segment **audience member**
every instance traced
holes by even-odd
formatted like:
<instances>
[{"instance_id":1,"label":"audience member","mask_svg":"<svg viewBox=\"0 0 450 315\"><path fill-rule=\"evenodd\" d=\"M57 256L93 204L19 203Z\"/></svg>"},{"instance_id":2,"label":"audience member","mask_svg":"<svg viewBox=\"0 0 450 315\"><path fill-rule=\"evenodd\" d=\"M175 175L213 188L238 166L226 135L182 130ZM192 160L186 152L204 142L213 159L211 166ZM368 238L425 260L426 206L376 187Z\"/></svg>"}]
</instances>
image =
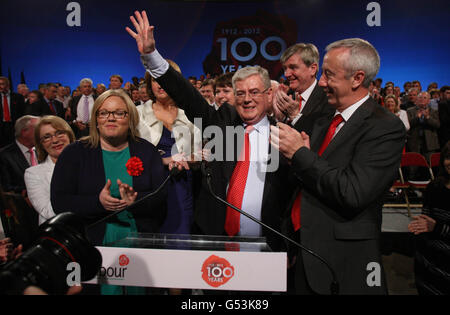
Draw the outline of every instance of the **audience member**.
<instances>
[{"instance_id":1,"label":"audience member","mask_svg":"<svg viewBox=\"0 0 450 315\"><path fill-rule=\"evenodd\" d=\"M110 78L110 89L114 89L113 90L117 89L121 89L122 87L123 82L123 78L119 75L112 75Z\"/></svg>"},{"instance_id":2,"label":"audience member","mask_svg":"<svg viewBox=\"0 0 450 315\"><path fill-rule=\"evenodd\" d=\"M408 227L409 231L419 236L417 239L414 271L417 290L420 295L450 295L450 279L448 276L450 272L450 195L450 141L442 149L440 161L440 168L438 177L429 184L424 194L422 214L413 218L413 220Z\"/></svg>"},{"instance_id":3,"label":"audience member","mask_svg":"<svg viewBox=\"0 0 450 315\"><path fill-rule=\"evenodd\" d=\"M100 83L96 85L95 93L97 97L99 96L107 90L106 86L104 84Z\"/></svg>"},{"instance_id":4,"label":"audience member","mask_svg":"<svg viewBox=\"0 0 450 315\"><path fill-rule=\"evenodd\" d=\"M417 88L411 88L408 92L406 100L406 102L402 103L400 107L402 109L407 111L410 108L416 107L417 97L419 92Z\"/></svg>"},{"instance_id":5,"label":"audience member","mask_svg":"<svg viewBox=\"0 0 450 315\"><path fill-rule=\"evenodd\" d=\"M443 147L450 139L450 86L443 86L440 90L441 94L440 101L438 108L439 117L440 123L440 127L438 131L440 145Z\"/></svg>"},{"instance_id":6,"label":"audience member","mask_svg":"<svg viewBox=\"0 0 450 315\"><path fill-rule=\"evenodd\" d=\"M139 88L140 100L141 98L141 104L139 105L143 105L145 104L150 100L150 96L148 92L147 86L144 82Z\"/></svg>"},{"instance_id":7,"label":"audience member","mask_svg":"<svg viewBox=\"0 0 450 315\"><path fill-rule=\"evenodd\" d=\"M221 75L214 80L214 91L216 108L220 108L224 103L230 104L230 105L234 106L235 102L235 97L232 85L232 78L235 73L226 73Z\"/></svg>"},{"instance_id":8,"label":"audience member","mask_svg":"<svg viewBox=\"0 0 450 315\"><path fill-rule=\"evenodd\" d=\"M131 88L130 92L130 96L133 102L136 106L141 105L141 99L139 89L133 85Z\"/></svg>"},{"instance_id":9,"label":"audience member","mask_svg":"<svg viewBox=\"0 0 450 315\"><path fill-rule=\"evenodd\" d=\"M11 192L21 193L25 196L24 190L25 192L24 174L26 169L31 166L37 165L38 161L36 156L35 149L34 129L39 121L39 117L27 115L18 119L15 125L15 141L0 150L0 181L4 191Z\"/></svg>"},{"instance_id":10,"label":"audience member","mask_svg":"<svg viewBox=\"0 0 450 315\"><path fill-rule=\"evenodd\" d=\"M38 116L53 115L58 116L64 119L65 113L63 104L56 99L57 93L57 85L50 83L45 86L44 90L43 99L44 100L41 104L41 109Z\"/></svg>"},{"instance_id":11,"label":"audience member","mask_svg":"<svg viewBox=\"0 0 450 315\"><path fill-rule=\"evenodd\" d=\"M215 105L214 85L214 81L211 79L207 79L203 81L199 90L203 97L207 100L209 104L215 108L217 110L219 107Z\"/></svg>"},{"instance_id":12,"label":"audience member","mask_svg":"<svg viewBox=\"0 0 450 315\"><path fill-rule=\"evenodd\" d=\"M26 169L24 179L29 199L33 207L39 215L39 225L51 218L55 216L50 199L50 185L55 164L59 156L67 145L75 141L75 136L71 128L66 121L59 117L55 116L44 116L37 125L34 131L34 135L38 160L42 163Z\"/></svg>"},{"instance_id":13,"label":"audience member","mask_svg":"<svg viewBox=\"0 0 450 315\"><path fill-rule=\"evenodd\" d=\"M27 101L28 95L30 91L26 84L20 83L22 84L18 84L17 89L17 93L23 96L25 102Z\"/></svg>"},{"instance_id":14,"label":"audience member","mask_svg":"<svg viewBox=\"0 0 450 315\"><path fill-rule=\"evenodd\" d=\"M409 131L410 127L407 112L401 109L400 108L398 101L398 99L395 95L391 94L392 95L387 95L385 98L385 105L386 109L387 109L401 119L401 120L405 126L406 131Z\"/></svg>"},{"instance_id":15,"label":"audience member","mask_svg":"<svg viewBox=\"0 0 450 315\"><path fill-rule=\"evenodd\" d=\"M431 153L437 152L440 148L437 133L440 126L438 112L429 107L430 96L429 96L428 92L421 92L417 98L416 106L407 110L408 119L410 124L410 128L408 136L407 145L409 151L419 153L425 156L428 160Z\"/></svg>"},{"instance_id":16,"label":"audience member","mask_svg":"<svg viewBox=\"0 0 450 315\"><path fill-rule=\"evenodd\" d=\"M89 135L89 123L91 119L91 115L95 100L97 97L93 91L93 84L92 80L88 78L85 78L80 81L80 87L81 95L73 98L69 106L70 110L70 117L69 121L72 121L72 125L77 139Z\"/></svg>"},{"instance_id":17,"label":"audience member","mask_svg":"<svg viewBox=\"0 0 450 315\"><path fill-rule=\"evenodd\" d=\"M0 123L0 148L6 146L14 141L14 126L16 122L20 117L24 115L25 109L25 102L22 95L10 91L10 83L8 78L4 77L0 77L0 92L1 100Z\"/></svg>"}]
</instances>

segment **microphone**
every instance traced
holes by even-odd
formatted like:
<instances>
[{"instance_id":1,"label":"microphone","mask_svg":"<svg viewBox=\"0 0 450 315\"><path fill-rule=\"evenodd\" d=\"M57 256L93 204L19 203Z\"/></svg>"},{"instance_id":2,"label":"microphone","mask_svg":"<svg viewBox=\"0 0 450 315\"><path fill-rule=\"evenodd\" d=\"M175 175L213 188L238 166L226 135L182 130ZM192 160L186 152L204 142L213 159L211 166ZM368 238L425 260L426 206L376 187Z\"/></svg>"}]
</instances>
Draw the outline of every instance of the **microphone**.
<instances>
[{"instance_id":1,"label":"microphone","mask_svg":"<svg viewBox=\"0 0 450 315\"><path fill-rule=\"evenodd\" d=\"M151 197L154 196L160 192L172 177L174 177L178 176L183 172L186 170L180 170L176 167L175 167L170 170L170 172L168 176L160 186L153 192L152 192L138 200L121 210L104 217L101 219L88 226L87 229L90 229L95 226L113 217L118 215L123 212L129 210Z\"/></svg>"},{"instance_id":2,"label":"microphone","mask_svg":"<svg viewBox=\"0 0 450 315\"><path fill-rule=\"evenodd\" d=\"M329 270L332 276L332 281L330 285L330 289L331 295L339 295L339 284L337 280L336 273L327 261L322 257L316 253L297 242L271 227L257 219L252 216L244 211L233 205L229 203L215 194L212 188L211 183L212 176L207 165L207 161L202 161L201 169L202 173L206 176L207 184L210 192L213 197L217 200L238 212L253 221L267 229L303 250L316 258L324 264Z\"/></svg>"}]
</instances>

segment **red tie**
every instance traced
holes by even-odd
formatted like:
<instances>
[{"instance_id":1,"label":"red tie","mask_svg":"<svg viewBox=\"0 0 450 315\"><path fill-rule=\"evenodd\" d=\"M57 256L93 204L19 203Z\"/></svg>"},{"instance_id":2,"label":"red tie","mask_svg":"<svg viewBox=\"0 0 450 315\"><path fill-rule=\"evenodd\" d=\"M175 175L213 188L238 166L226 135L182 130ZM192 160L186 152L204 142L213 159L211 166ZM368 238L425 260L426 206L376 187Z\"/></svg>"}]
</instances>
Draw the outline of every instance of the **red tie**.
<instances>
[{"instance_id":1,"label":"red tie","mask_svg":"<svg viewBox=\"0 0 450 315\"><path fill-rule=\"evenodd\" d=\"M241 209L250 164L250 148L249 133L253 130L253 126L248 126L245 131L244 150L242 150L239 160L236 165L229 183L229 187L227 197L227 202ZM240 231L240 213L227 206L227 211L225 225L225 231L230 236L234 236Z\"/></svg>"},{"instance_id":2,"label":"red tie","mask_svg":"<svg viewBox=\"0 0 450 315\"><path fill-rule=\"evenodd\" d=\"M53 104L52 100L49 100L49 105L50 109L54 116L55 114L56 116L56 112L54 107Z\"/></svg>"},{"instance_id":3,"label":"red tie","mask_svg":"<svg viewBox=\"0 0 450 315\"><path fill-rule=\"evenodd\" d=\"M28 151L30 154L31 166L35 166L39 164L38 163L35 152L33 148L32 148Z\"/></svg>"},{"instance_id":4,"label":"red tie","mask_svg":"<svg viewBox=\"0 0 450 315\"><path fill-rule=\"evenodd\" d=\"M319 150L318 155L321 156L333 138L336 131L338 125L343 122L342 116L338 113L333 119L330 125L324 140ZM294 227L294 231L298 231L301 226L300 219L301 197L301 190L295 200L293 206L291 210L291 219Z\"/></svg>"},{"instance_id":5,"label":"red tie","mask_svg":"<svg viewBox=\"0 0 450 315\"><path fill-rule=\"evenodd\" d=\"M300 113L302 109L302 100L303 100L301 95L299 95L299 109Z\"/></svg>"},{"instance_id":6,"label":"red tie","mask_svg":"<svg viewBox=\"0 0 450 315\"><path fill-rule=\"evenodd\" d=\"M5 122L11 122L10 110L9 109L7 95L5 94L3 94L3 118Z\"/></svg>"}]
</instances>

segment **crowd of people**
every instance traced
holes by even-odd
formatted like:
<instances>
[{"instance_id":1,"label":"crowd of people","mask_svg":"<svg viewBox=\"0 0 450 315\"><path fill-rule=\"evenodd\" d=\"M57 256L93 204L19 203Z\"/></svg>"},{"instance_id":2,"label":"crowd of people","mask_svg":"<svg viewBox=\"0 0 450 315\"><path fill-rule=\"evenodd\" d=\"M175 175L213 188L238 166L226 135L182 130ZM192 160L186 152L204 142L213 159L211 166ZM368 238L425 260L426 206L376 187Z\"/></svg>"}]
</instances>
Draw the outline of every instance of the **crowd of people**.
<instances>
[{"instance_id":1,"label":"crowd of people","mask_svg":"<svg viewBox=\"0 0 450 315\"><path fill-rule=\"evenodd\" d=\"M424 196L424 214L414 219L409 228L414 234L433 233L441 245L448 246L449 224L448 217L449 171L448 142L450 138L450 88L432 83L424 92L419 81L405 82L403 91L391 81L382 86L382 79L375 79L380 65L378 53L369 42L359 39L346 39L328 45L319 74L319 52L313 44L297 44L288 48L281 57L285 77L277 81L270 80L267 70L258 66L242 68L235 73L185 78L177 64L159 55L146 12L138 12L130 19L136 29L126 28L136 41L146 73L145 78L134 78L126 84L120 75L111 75L108 88L85 77L74 91L60 84L44 84L31 91L22 83L13 94L7 78L0 77L2 108L0 120L0 176L3 208L1 217L4 233L12 238L0 242L0 261L13 259L31 245L38 225L63 211L76 213L90 224L126 208L142 197L158 188L173 167L186 170L181 176L172 178L158 196L89 230L89 238L94 245L107 245L134 232L244 236L264 236L273 251L288 251L288 294L329 294L330 275L325 266L307 253L292 247L276 235L216 200L210 193L207 181L198 169L199 161L206 158L214 189L217 195L322 255L335 269L342 294L386 294L387 288L383 274L378 285L370 286L366 283L368 263L381 262L380 245L382 207L384 198L396 177L402 151L414 151L427 157L442 149L441 172ZM232 158L217 158L218 146L208 152L203 132L210 125L222 130L223 155ZM11 220L18 212L24 213L30 226L27 231L11 229ZM8 201L12 197L25 200L22 210L11 213ZM434 291L428 289L426 278L421 293L449 292L450 286L448 281ZM122 288L101 285L102 294L122 294ZM276 152L277 169L270 171L267 157L270 152ZM225 131L230 126L234 127L240 141ZM200 117L203 126L192 123ZM143 291L136 287L134 293L139 294Z\"/></svg>"}]
</instances>

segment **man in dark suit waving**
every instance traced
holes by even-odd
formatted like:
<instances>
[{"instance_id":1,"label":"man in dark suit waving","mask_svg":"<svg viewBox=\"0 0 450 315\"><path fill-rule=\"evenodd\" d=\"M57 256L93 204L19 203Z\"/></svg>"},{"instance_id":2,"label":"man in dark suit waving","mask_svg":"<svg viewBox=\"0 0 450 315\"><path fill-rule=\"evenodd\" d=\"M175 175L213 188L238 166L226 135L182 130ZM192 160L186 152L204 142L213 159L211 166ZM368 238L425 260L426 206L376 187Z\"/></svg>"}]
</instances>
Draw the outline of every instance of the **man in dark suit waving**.
<instances>
[{"instance_id":1,"label":"man in dark suit waving","mask_svg":"<svg viewBox=\"0 0 450 315\"><path fill-rule=\"evenodd\" d=\"M288 194L284 181L287 175L288 165L280 160L279 152L269 146L270 125L266 110L272 102L272 92L270 79L267 70L260 67L248 67L240 69L233 77L233 85L236 99L234 106L224 103L217 112L190 83L176 71L161 57L156 49L153 34L154 27L150 26L146 13L135 12L136 18L130 17L138 33L126 28L131 36L135 38L145 67L152 77L186 114L193 123L197 117L202 119L202 129L213 126L216 144L214 154L216 158L210 164L212 185L216 194L271 226L279 228ZM209 192L206 178L203 178L201 190L196 202L195 222L201 233L212 235L266 236L268 242L274 250L280 249L280 240L257 224L217 201ZM217 139L217 133L222 134L222 138ZM268 156L272 160L267 163ZM235 140L236 134L238 139L237 144ZM276 168L276 159L279 163Z\"/></svg>"},{"instance_id":2,"label":"man in dark suit waving","mask_svg":"<svg viewBox=\"0 0 450 315\"><path fill-rule=\"evenodd\" d=\"M387 294L384 272L381 263L380 244L383 196L393 182L399 166L405 138L405 131L401 121L381 107L369 97L368 86L379 70L380 61L378 53L370 43L361 39L347 39L330 44L324 57L322 73L319 83L327 95L329 104L335 108L335 118L322 117L316 121L310 138L305 132L301 133L284 124L279 123L279 129L273 127L271 140L292 163L292 170L302 183L302 190L295 200L289 220L296 229L300 229L300 237L303 244L324 257L336 272L342 294ZM297 293L311 293L328 294L331 276L325 266L303 251L298 255L295 279Z\"/></svg>"}]
</instances>

